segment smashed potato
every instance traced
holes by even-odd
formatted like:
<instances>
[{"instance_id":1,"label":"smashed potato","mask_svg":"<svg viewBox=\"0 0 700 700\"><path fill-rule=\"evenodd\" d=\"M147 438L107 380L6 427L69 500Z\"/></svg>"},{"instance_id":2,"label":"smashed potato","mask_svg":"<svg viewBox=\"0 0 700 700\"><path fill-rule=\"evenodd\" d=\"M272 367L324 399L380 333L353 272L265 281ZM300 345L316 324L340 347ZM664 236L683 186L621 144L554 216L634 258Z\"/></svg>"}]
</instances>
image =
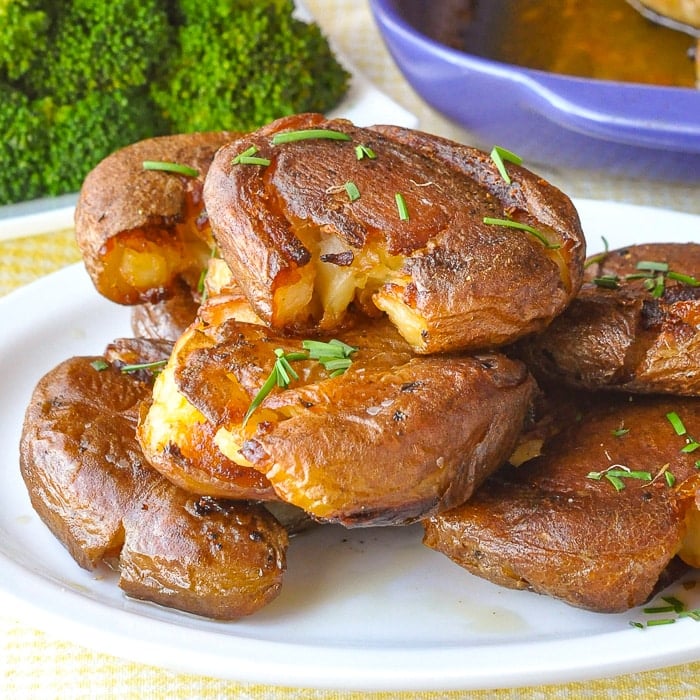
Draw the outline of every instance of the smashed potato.
<instances>
[{"instance_id":1,"label":"smashed potato","mask_svg":"<svg viewBox=\"0 0 700 700\"><path fill-rule=\"evenodd\" d=\"M156 137L130 145L107 157L88 174L81 189L75 212L76 238L87 270L97 290L105 297L120 304L138 304L157 301L170 296L179 279L184 279L194 290L213 246L207 218L203 211L202 192L204 178L216 150L239 134L229 132L212 132ZM163 169L149 170L143 166L145 161L183 166L193 172L171 172Z\"/></svg>"},{"instance_id":2,"label":"smashed potato","mask_svg":"<svg viewBox=\"0 0 700 700\"><path fill-rule=\"evenodd\" d=\"M63 543L79 565L92 570L102 561L113 564L120 572L119 586L129 595L207 617L230 620L255 612L278 595L286 564L287 532L262 505L205 498L180 490L148 466L135 437L138 406L149 394L150 385L142 371L128 375L119 370L124 361L109 363L102 357L77 357L66 360L39 381L26 412L20 447L20 467L33 507L58 540ZM108 352L114 358L142 350L147 343L139 340L135 347L126 342Z\"/></svg>"},{"instance_id":3,"label":"smashed potato","mask_svg":"<svg viewBox=\"0 0 700 700\"><path fill-rule=\"evenodd\" d=\"M690 435L700 433L700 400L686 398L618 397L579 397L570 405L554 407L563 416L575 415L545 446L542 455L517 467L505 467L492 476L466 504L426 519L424 542L472 573L505 587L528 589L557 598L575 606L601 612L620 612L645 602L660 583L669 583L663 574L678 554L691 566L699 562L696 495L700 487L700 473L695 464L698 455L682 451L690 438L679 435L666 414L677 414Z\"/></svg>"},{"instance_id":4,"label":"smashed potato","mask_svg":"<svg viewBox=\"0 0 700 700\"><path fill-rule=\"evenodd\" d=\"M283 118L220 149L205 180L204 199L215 239L259 317L277 329L319 329L323 333L344 325L356 311L373 317L385 312L416 353L495 348L542 329L565 308L581 284L585 243L578 216L570 200L557 189L520 166L508 164L509 185L488 156L480 151L434 136L395 127L357 128L347 121L306 114Z\"/></svg>"},{"instance_id":5,"label":"smashed potato","mask_svg":"<svg viewBox=\"0 0 700 700\"><path fill-rule=\"evenodd\" d=\"M345 373L331 377L322 363L307 356L301 339L281 335L266 326L229 320L218 326L196 324L178 340L168 365L156 380L151 407L142 417L138 435L149 462L172 480L198 492L230 496L238 493L242 471L265 479L280 499L299 507L318 520L339 522L348 526L402 524L462 502L511 452L522 426L535 386L523 365L498 354L417 357L387 321L375 321L340 332L336 338L356 350ZM298 381L268 394L251 414L251 402L274 370L277 353L292 357ZM226 459L216 459L211 450L214 445Z\"/></svg>"},{"instance_id":6,"label":"smashed potato","mask_svg":"<svg viewBox=\"0 0 700 700\"><path fill-rule=\"evenodd\" d=\"M543 382L564 382L573 387L594 390L610 389L636 393L659 393L692 396L700 394L700 245L691 242L635 245L591 257L586 272L586 282L567 310L542 333L525 340L520 345L520 355Z\"/></svg>"}]
</instances>

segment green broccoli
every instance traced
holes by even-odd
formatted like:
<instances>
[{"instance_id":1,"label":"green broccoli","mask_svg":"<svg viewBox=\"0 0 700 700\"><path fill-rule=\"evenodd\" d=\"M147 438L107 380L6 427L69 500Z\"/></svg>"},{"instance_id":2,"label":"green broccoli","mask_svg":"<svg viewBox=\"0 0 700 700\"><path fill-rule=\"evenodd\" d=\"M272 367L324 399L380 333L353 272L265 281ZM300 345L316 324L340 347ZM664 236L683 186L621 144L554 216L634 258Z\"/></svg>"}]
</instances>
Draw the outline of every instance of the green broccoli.
<instances>
[{"instance_id":1,"label":"green broccoli","mask_svg":"<svg viewBox=\"0 0 700 700\"><path fill-rule=\"evenodd\" d=\"M251 130L281 115L304 111L327 111L339 101L347 89L349 76L338 62L316 24L306 24L293 17L293 0L8 0L0 0L0 131L4 139L0 144L0 205L47 195L56 195L77 190L86 175L101 159L124 145L159 134L222 129Z\"/></svg>"},{"instance_id":2,"label":"green broccoli","mask_svg":"<svg viewBox=\"0 0 700 700\"><path fill-rule=\"evenodd\" d=\"M0 133L4 136L0 140L0 162L3 166L0 170L0 205L39 197L45 193L43 177L48 150L48 123L44 114L34 106L23 93L6 85L0 84Z\"/></svg>"},{"instance_id":3,"label":"green broccoli","mask_svg":"<svg viewBox=\"0 0 700 700\"><path fill-rule=\"evenodd\" d=\"M36 66L47 53L48 47L48 36L51 23L51 4L43 0L0 0L0 82L13 81L18 80Z\"/></svg>"},{"instance_id":4,"label":"green broccoli","mask_svg":"<svg viewBox=\"0 0 700 700\"><path fill-rule=\"evenodd\" d=\"M175 130L180 132L226 129L245 131L253 129L275 118L297 112L312 111L325 112L335 105L347 90L349 75L337 60L316 23L307 24L293 16L294 2L287 0L177 0L181 21L178 31L178 50L170 59L162 80L153 87L152 94Z\"/></svg>"},{"instance_id":5,"label":"green broccoli","mask_svg":"<svg viewBox=\"0 0 700 700\"><path fill-rule=\"evenodd\" d=\"M49 123L50 136L47 158L43 171L44 195L55 195L79 190L85 176L102 158L123 146L157 134L167 133L168 126L143 87L105 92L93 92L70 105L56 105L48 99L37 104L44 111Z\"/></svg>"},{"instance_id":6,"label":"green broccoli","mask_svg":"<svg viewBox=\"0 0 700 700\"><path fill-rule=\"evenodd\" d=\"M173 33L163 0L113 0L109 1L81 0L60 0L61 10L56 15L46 56L27 78L26 83L35 96L50 96L60 104L70 104L96 90L110 91L143 86L153 79L165 55L172 50L171 42Z\"/></svg>"}]
</instances>

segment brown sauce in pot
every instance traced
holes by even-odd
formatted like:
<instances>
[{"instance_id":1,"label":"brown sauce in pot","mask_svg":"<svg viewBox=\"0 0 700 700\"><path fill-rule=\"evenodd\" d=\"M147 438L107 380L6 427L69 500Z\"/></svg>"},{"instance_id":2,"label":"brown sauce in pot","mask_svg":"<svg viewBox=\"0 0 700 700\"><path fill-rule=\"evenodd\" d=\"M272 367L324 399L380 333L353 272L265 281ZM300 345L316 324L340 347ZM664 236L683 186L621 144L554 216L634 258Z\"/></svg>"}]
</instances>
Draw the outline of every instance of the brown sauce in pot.
<instances>
[{"instance_id":1,"label":"brown sauce in pot","mask_svg":"<svg viewBox=\"0 0 700 700\"><path fill-rule=\"evenodd\" d=\"M498 61L561 74L598 79L681 87L696 87L696 78L694 56L695 39L689 35L653 24L622 0L443 0L429 3L408 0L402 3L407 20L433 39L468 53Z\"/></svg>"}]
</instances>

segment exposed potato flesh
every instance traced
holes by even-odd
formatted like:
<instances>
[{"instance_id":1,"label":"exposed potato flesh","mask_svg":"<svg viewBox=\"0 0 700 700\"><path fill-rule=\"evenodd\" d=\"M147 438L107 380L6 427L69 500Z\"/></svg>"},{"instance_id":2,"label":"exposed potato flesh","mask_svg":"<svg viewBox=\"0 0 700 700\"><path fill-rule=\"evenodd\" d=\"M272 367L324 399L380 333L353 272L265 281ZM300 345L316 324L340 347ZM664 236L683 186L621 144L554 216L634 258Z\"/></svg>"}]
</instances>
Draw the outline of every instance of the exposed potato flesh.
<instances>
[{"instance_id":1,"label":"exposed potato flesh","mask_svg":"<svg viewBox=\"0 0 700 700\"><path fill-rule=\"evenodd\" d=\"M107 157L88 174L81 190L75 213L76 238L87 269L98 291L109 299L121 304L135 304L158 301L169 296L180 278L185 279L193 290L213 246L207 218L203 214L202 191L204 177L215 152L221 146L238 135L230 131L157 137L133 144ZM197 171L197 176L144 169L143 163L150 160L184 165Z\"/></svg>"},{"instance_id":2,"label":"exposed potato flesh","mask_svg":"<svg viewBox=\"0 0 700 700\"><path fill-rule=\"evenodd\" d=\"M696 565L699 520L696 501L700 488L700 473L695 465L697 456L681 450L688 442L677 434L666 415L676 411L690 435L700 432L700 399L614 396L598 398L582 397L554 407L562 416L559 433L545 444L542 455L518 467L505 467L488 480L466 504L425 520L425 544L443 553L474 574L509 588L526 588L561 599L572 605L601 612L619 612L645 602L664 578L664 573L679 553L689 565ZM618 488L605 476L616 474Z\"/></svg>"},{"instance_id":3,"label":"exposed potato flesh","mask_svg":"<svg viewBox=\"0 0 700 700\"><path fill-rule=\"evenodd\" d=\"M384 321L378 320L345 330L333 336L358 349L352 356L351 367L341 376L330 377L321 363L310 359L293 360L298 380L286 388L271 392L245 421L252 400L273 369L276 347L285 353L302 351L301 339L281 335L264 326L229 320L219 326L195 325L179 340L168 367L156 383L153 405L143 420L139 433L145 452L157 469L163 469L157 455L166 451L153 443L154 424L171 426L178 420L169 412L178 402L167 393L175 390L215 428L214 444L231 463L265 476L280 499L303 509L316 519L355 525L402 524L463 501L512 452L534 391L534 384L520 364L499 355L416 357L407 343ZM201 474L203 484L195 487L199 493L209 485L206 474ZM192 441L183 422L183 442ZM203 472L216 466L199 464Z\"/></svg>"},{"instance_id":4,"label":"exposed potato flesh","mask_svg":"<svg viewBox=\"0 0 700 700\"><path fill-rule=\"evenodd\" d=\"M220 149L205 181L204 196L214 235L224 256L260 318L278 329L314 329L326 332L343 325L357 309L374 317L385 311L415 352L425 353L492 348L543 328L569 303L581 284L585 243L576 211L568 197L523 168L508 165L512 184L506 184L490 157L477 150L419 132L390 127L358 128L344 120L326 120L319 115L298 115L277 121ZM279 133L310 129L343 133L346 140L315 138L278 144L272 142ZM239 164L235 157L252 147L270 166ZM540 235L483 221L488 217L530 225ZM396 195L401 195L409 210L405 218L397 209ZM375 157L357 157L356 146L368 146ZM355 184L360 198L350 198L344 183Z\"/></svg>"}]
</instances>

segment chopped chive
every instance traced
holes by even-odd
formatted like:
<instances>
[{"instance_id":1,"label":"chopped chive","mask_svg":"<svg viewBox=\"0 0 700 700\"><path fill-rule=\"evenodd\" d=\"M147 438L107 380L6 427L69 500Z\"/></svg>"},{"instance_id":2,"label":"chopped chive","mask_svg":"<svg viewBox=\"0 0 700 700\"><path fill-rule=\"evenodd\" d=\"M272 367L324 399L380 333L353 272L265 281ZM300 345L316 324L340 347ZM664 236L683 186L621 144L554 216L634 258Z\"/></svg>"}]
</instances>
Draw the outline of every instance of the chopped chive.
<instances>
[{"instance_id":1,"label":"chopped chive","mask_svg":"<svg viewBox=\"0 0 700 700\"><path fill-rule=\"evenodd\" d=\"M159 171L171 172L184 175L191 177L197 177L200 172L196 169L186 165L178 163L162 161L156 161L144 160L142 166L144 170Z\"/></svg>"},{"instance_id":2,"label":"chopped chive","mask_svg":"<svg viewBox=\"0 0 700 700\"><path fill-rule=\"evenodd\" d=\"M141 370L149 370L160 371L167 363L167 359L158 360L150 362L131 364L126 364L120 367L120 371L123 373L132 373Z\"/></svg>"},{"instance_id":3,"label":"chopped chive","mask_svg":"<svg viewBox=\"0 0 700 700\"><path fill-rule=\"evenodd\" d=\"M661 596L662 600L672 606L673 610L677 613L679 613L685 610L685 604L681 600L674 596Z\"/></svg>"},{"instance_id":4,"label":"chopped chive","mask_svg":"<svg viewBox=\"0 0 700 700\"><path fill-rule=\"evenodd\" d=\"M663 618L659 619L654 619L647 621L647 627L666 625L675 623L675 618Z\"/></svg>"},{"instance_id":5,"label":"chopped chive","mask_svg":"<svg viewBox=\"0 0 700 700\"><path fill-rule=\"evenodd\" d=\"M651 473L647 471L635 471L624 469L607 469L607 475L626 478L629 478L647 481L651 481L652 479Z\"/></svg>"},{"instance_id":6,"label":"chopped chive","mask_svg":"<svg viewBox=\"0 0 700 700\"><path fill-rule=\"evenodd\" d=\"M253 156L239 155L237 162L238 164L249 165L253 165L268 166L271 164L271 160L263 157Z\"/></svg>"},{"instance_id":7,"label":"chopped chive","mask_svg":"<svg viewBox=\"0 0 700 700\"><path fill-rule=\"evenodd\" d=\"M351 137L346 133L328 129L307 129L295 131L283 132L275 134L272 139L273 145L277 145L304 140L313 139L327 139L345 141L351 140Z\"/></svg>"},{"instance_id":8,"label":"chopped chive","mask_svg":"<svg viewBox=\"0 0 700 700\"><path fill-rule=\"evenodd\" d=\"M676 412L670 412L666 414L666 418L668 419L677 435L682 436L686 434L686 429L682 421Z\"/></svg>"},{"instance_id":9,"label":"chopped chive","mask_svg":"<svg viewBox=\"0 0 700 700\"><path fill-rule=\"evenodd\" d=\"M612 430L611 433L614 437L620 437L625 435L629 433L631 429L627 428L620 427Z\"/></svg>"},{"instance_id":10,"label":"chopped chive","mask_svg":"<svg viewBox=\"0 0 700 700\"><path fill-rule=\"evenodd\" d=\"M360 198L360 194L359 190L353 181L347 181L344 186L349 199L351 202L355 201Z\"/></svg>"},{"instance_id":11,"label":"chopped chive","mask_svg":"<svg viewBox=\"0 0 700 700\"><path fill-rule=\"evenodd\" d=\"M348 357L358 350L358 348L351 346L335 338L328 342L311 340L306 340L302 341L302 347L309 351L309 357L312 359L318 359L322 357L333 357L337 358Z\"/></svg>"},{"instance_id":12,"label":"chopped chive","mask_svg":"<svg viewBox=\"0 0 700 700\"><path fill-rule=\"evenodd\" d=\"M598 277L593 279L594 285L601 288L612 289L619 289L619 277L612 275L608 275L606 276Z\"/></svg>"},{"instance_id":13,"label":"chopped chive","mask_svg":"<svg viewBox=\"0 0 700 700\"><path fill-rule=\"evenodd\" d=\"M618 491L622 491L625 487L624 483L620 477L610 474L606 474L605 477L614 487Z\"/></svg>"},{"instance_id":14,"label":"chopped chive","mask_svg":"<svg viewBox=\"0 0 700 700\"><path fill-rule=\"evenodd\" d=\"M404 196L400 193L395 193L395 199L400 219L404 221L409 220L409 214L406 202Z\"/></svg>"},{"instance_id":15,"label":"chopped chive","mask_svg":"<svg viewBox=\"0 0 700 700\"><path fill-rule=\"evenodd\" d=\"M697 441L692 440L685 445L680 451L683 453L691 453L695 451L700 447L700 443L696 442Z\"/></svg>"},{"instance_id":16,"label":"chopped chive","mask_svg":"<svg viewBox=\"0 0 700 700\"><path fill-rule=\"evenodd\" d=\"M645 625L643 623L636 621L629 621L630 626L631 626L638 629L644 629Z\"/></svg>"},{"instance_id":17,"label":"chopped chive","mask_svg":"<svg viewBox=\"0 0 700 700\"><path fill-rule=\"evenodd\" d=\"M679 612L679 617L689 617L696 621L700 621L700 609L696 609L692 610L686 610Z\"/></svg>"},{"instance_id":18,"label":"chopped chive","mask_svg":"<svg viewBox=\"0 0 700 700\"><path fill-rule=\"evenodd\" d=\"M278 383L277 372L274 367L273 370L252 400L242 422L242 427L246 426L248 420L252 414L260 405L265 398Z\"/></svg>"},{"instance_id":19,"label":"chopped chive","mask_svg":"<svg viewBox=\"0 0 700 700\"><path fill-rule=\"evenodd\" d=\"M361 160L365 157L369 159L376 159L376 154L370 147L360 144L355 147L355 152L357 160Z\"/></svg>"},{"instance_id":20,"label":"chopped chive","mask_svg":"<svg viewBox=\"0 0 700 700\"><path fill-rule=\"evenodd\" d=\"M553 244L539 231L535 228L529 225L508 219L503 219L488 217L483 217L483 223L491 225L497 225L525 231L532 235L544 245L547 249L556 249L560 248L560 244Z\"/></svg>"},{"instance_id":21,"label":"chopped chive","mask_svg":"<svg viewBox=\"0 0 700 700\"><path fill-rule=\"evenodd\" d=\"M668 272L669 267L668 263L656 261L639 261L636 265L636 269L640 270L644 270L654 272Z\"/></svg>"},{"instance_id":22,"label":"chopped chive","mask_svg":"<svg viewBox=\"0 0 700 700\"><path fill-rule=\"evenodd\" d=\"M675 272L670 270L666 275L668 279L672 279L691 286L700 286L700 282L693 276Z\"/></svg>"},{"instance_id":23,"label":"chopped chive","mask_svg":"<svg viewBox=\"0 0 700 700\"><path fill-rule=\"evenodd\" d=\"M297 381L299 376L290 363L296 361L311 359L318 360L330 373L331 377L341 375L352 363L350 356L359 349L335 339L328 342L308 340L302 340L303 351L285 353L282 348L276 348L274 352L276 359L270 374L254 397L245 414L242 423L243 429L249 418L276 386L280 388L287 388L292 381Z\"/></svg>"},{"instance_id":24,"label":"chopped chive","mask_svg":"<svg viewBox=\"0 0 700 700\"><path fill-rule=\"evenodd\" d=\"M242 158L248 158L254 156L258 151L257 147L254 144L233 158L231 162L234 165L240 163Z\"/></svg>"},{"instance_id":25,"label":"chopped chive","mask_svg":"<svg viewBox=\"0 0 700 700\"><path fill-rule=\"evenodd\" d=\"M102 359L96 359L90 363L91 367L97 371L103 371L107 369L111 365L106 360Z\"/></svg>"},{"instance_id":26,"label":"chopped chive","mask_svg":"<svg viewBox=\"0 0 700 700\"><path fill-rule=\"evenodd\" d=\"M658 614L662 613L675 612L675 607L670 604L662 605L645 607L641 610L646 614Z\"/></svg>"},{"instance_id":27,"label":"chopped chive","mask_svg":"<svg viewBox=\"0 0 700 700\"><path fill-rule=\"evenodd\" d=\"M522 158L516 154L506 149L499 146L494 146L490 154L491 159L495 164L501 176L506 183L510 185L512 181L505 167L505 161L507 161L519 165L522 163Z\"/></svg>"}]
</instances>

